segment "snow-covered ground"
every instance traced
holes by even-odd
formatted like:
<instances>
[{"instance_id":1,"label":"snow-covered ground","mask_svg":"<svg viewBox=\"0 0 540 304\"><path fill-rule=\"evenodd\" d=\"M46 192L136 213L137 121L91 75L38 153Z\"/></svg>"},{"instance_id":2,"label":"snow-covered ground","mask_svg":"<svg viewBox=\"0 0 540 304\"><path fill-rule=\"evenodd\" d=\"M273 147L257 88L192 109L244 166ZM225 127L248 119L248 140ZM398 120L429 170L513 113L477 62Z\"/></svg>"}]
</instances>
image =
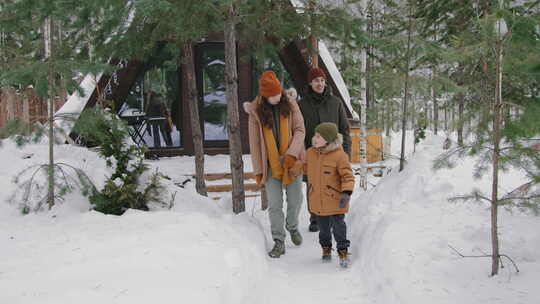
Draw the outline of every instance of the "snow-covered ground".
<instances>
[{"instance_id":1,"label":"snow-covered ground","mask_svg":"<svg viewBox=\"0 0 540 304\"><path fill-rule=\"evenodd\" d=\"M441 152L443 138L430 135L410 156L406 169L399 174L395 160L386 162L393 170L383 178L370 177L369 182L376 185L364 194L360 189L354 193L351 211L347 217L353 264L347 270L339 269L336 256L331 264L321 264L317 234L307 232L308 216L306 208L302 209L300 224L305 243L298 248L286 239L287 253L279 259L271 259L265 254L272 244L266 212L260 210L260 198L246 199L246 212L234 216L228 198L216 201L196 195L192 181L183 189L173 184L183 182L194 169L193 157L164 158L147 162L173 179L164 181L168 188L163 195L168 198L175 192L174 206L170 210L156 209L150 212L129 211L121 217L105 215L89 210L89 204L77 192L66 196L66 201L47 212L22 216L10 198L15 189L12 179L19 171L31 164L46 163L47 145L38 144L19 149L6 140L0 148L2 173L0 183L0 303L236 303L451 303L539 303L540 293L537 287L540 275L540 218L517 211L512 213L502 210L500 216L501 251L514 259L520 269L518 275L506 260L499 276L490 278L490 258L460 258L448 246L453 246L464 254L477 255L490 251L488 205L476 203L448 203L447 197L468 192L475 186L489 193L489 175L479 181L472 178L473 160L464 160L452 170L431 171L432 159ZM110 172L95 153L86 149L66 145L57 147L57 160L82 168L99 187ZM224 155L206 157L207 172L228 172L229 158ZM509 191L523 181L520 172L503 173L501 191ZM397 156L398 137L394 136L392 154ZM248 156L244 156L246 172L252 168Z\"/></svg>"}]
</instances>

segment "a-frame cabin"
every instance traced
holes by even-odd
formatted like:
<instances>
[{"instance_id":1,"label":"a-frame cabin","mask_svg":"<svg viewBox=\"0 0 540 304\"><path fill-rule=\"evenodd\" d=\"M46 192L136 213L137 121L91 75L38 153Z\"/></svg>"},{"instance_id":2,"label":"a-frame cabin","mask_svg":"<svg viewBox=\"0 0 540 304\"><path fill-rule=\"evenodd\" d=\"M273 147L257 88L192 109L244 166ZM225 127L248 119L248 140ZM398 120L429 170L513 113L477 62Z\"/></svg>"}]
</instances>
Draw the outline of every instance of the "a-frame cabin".
<instances>
[{"instance_id":1,"label":"a-frame cabin","mask_svg":"<svg viewBox=\"0 0 540 304\"><path fill-rule=\"evenodd\" d=\"M112 63L119 67L112 75L101 75L93 88L87 88L91 93L84 108L93 107L98 100L113 100L120 117L124 117L137 128L136 139L149 148L149 154L160 156L193 155L194 151L187 99L187 85L183 64L175 64L179 54L172 54L164 44L156 46L155 54L147 62L118 60ZM205 154L228 154L227 125L227 114L225 97L224 58L224 43L220 38L199 43L194 46L196 78L199 95L199 112L204 141ZM257 93L258 77L263 69L270 68L276 71L284 84L284 88L294 86L301 96L307 85L307 75L311 59L306 41L296 40L281 49L275 60L257 64L247 49L240 43L238 49L238 104L253 100ZM332 89L334 95L340 97L351 120L357 120L358 116L352 108L350 98L340 74L324 43L319 43L319 66L325 70L328 84ZM240 106L240 117L243 154L249 153L247 122L248 118Z\"/></svg>"}]
</instances>

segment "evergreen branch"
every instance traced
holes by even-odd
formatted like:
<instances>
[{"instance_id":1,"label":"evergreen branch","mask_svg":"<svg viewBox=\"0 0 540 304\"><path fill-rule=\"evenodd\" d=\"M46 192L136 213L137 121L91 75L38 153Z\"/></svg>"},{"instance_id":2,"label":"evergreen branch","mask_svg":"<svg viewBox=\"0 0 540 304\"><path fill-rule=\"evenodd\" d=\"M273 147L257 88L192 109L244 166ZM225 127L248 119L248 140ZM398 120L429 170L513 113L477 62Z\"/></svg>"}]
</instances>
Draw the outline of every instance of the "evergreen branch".
<instances>
[{"instance_id":1,"label":"evergreen branch","mask_svg":"<svg viewBox=\"0 0 540 304\"><path fill-rule=\"evenodd\" d=\"M65 172L61 166L57 164L55 164L54 167L58 169L61 173L64 180L64 182L68 188L69 189L71 189L71 187L69 183L68 179Z\"/></svg>"},{"instance_id":2,"label":"evergreen branch","mask_svg":"<svg viewBox=\"0 0 540 304\"><path fill-rule=\"evenodd\" d=\"M449 202L460 201L464 201L464 202L473 200L474 201L479 201L484 200L490 203L493 201L489 198L483 195L477 190L475 191L472 192L474 193L467 195L462 195L454 196L448 199Z\"/></svg>"},{"instance_id":3,"label":"evergreen branch","mask_svg":"<svg viewBox=\"0 0 540 304\"><path fill-rule=\"evenodd\" d=\"M447 246L450 248L457 254L461 257L464 258L479 258L486 257L490 257L492 256L487 254L477 255L464 255L456 249L450 245Z\"/></svg>"},{"instance_id":4,"label":"evergreen branch","mask_svg":"<svg viewBox=\"0 0 540 304\"><path fill-rule=\"evenodd\" d=\"M465 255L460 252L450 245L448 245L453 251L461 257L464 258L492 258L492 255L487 254L479 255ZM518 267L517 266L517 265L508 255L504 254L499 254L498 257L500 259L503 257L507 258L513 265L515 267L516 273L519 273L520 272Z\"/></svg>"},{"instance_id":5,"label":"evergreen branch","mask_svg":"<svg viewBox=\"0 0 540 304\"><path fill-rule=\"evenodd\" d=\"M505 257L512 263L516 270L516 273L519 273L520 272L517 266L517 265L508 255L504 254L499 254L499 260L501 257ZM502 263L502 258L501 261Z\"/></svg>"},{"instance_id":6,"label":"evergreen branch","mask_svg":"<svg viewBox=\"0 0 540 304\"><path fill-rule=\"evenodd\" d=\"M463 157L471 148L472 147L464 146L458 146L454 148L444 152L435 158L433 165L433 170L438 170L444 168L452 168L454 165L452 160L455 158Z\"/></svg>"},{"instance_id":7,"label":"evergreen branch","mask_svg":"<svg viewBox=\"0 0 540 304\"><path fill-rule=\"evenodd\" d=\"M510 106L515 107L521 109L526 109L526 107L522 105L515 103L506 101L502 101L501 105L502 104L504 106Z\"/></svg>"},{"instance_id":8,"label":"evergreen branch","mask_svg":"<svg viewBox=\"0 0 540 304\"><path fill-rule=\"evenodd\" d=\"M526 183L507 193L501 200L505 200L510 198L512 195L519 194L524 194L528 193L530 189L533 184L532 180L531 182Z\"/></svg>"},{"instance_id":9,"label":"evergreen branch","mask_svg":"<svg viewBox=\"0 0 540 304\"><path fill-rule=\"evenodd\" d=\"M498 200L499 203L502 202L517 200L521 200L523 201L530 200L538 198L540 198L540 194L535 194L537 195L525 196L522 197L518 196L512 196L503 198Z\"/></svg>"}]
</instances>

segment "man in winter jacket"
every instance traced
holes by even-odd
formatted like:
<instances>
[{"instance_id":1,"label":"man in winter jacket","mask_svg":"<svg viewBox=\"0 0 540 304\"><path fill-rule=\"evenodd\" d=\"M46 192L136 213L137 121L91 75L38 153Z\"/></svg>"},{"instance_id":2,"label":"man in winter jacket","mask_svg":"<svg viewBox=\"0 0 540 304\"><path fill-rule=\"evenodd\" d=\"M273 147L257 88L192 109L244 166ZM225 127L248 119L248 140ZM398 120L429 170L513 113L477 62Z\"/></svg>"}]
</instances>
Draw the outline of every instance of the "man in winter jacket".
<instances>
[{"instance_id":1,"label":"man in winter jacket","mask_svg":"<svg viewBox=\"0 0 540 304\"><path fill-rule=\"evenodd\" d=\"M343 137L343 148L346 153L350 155L351 141L349 127L345 110L339 98L333 96L330 89L326 84L326 76L323 70L319 68L312 68L308 73L308 88L298 104L303 115L306 133L305 136L305 148L307 149L313 145L311 141L314 134L315 127L321 123L328 122L336 124L338 131ZM311 213L310 220L309 231L314 232L319 230L317 223L317 216Z\"/></svg>"}]
</instances>

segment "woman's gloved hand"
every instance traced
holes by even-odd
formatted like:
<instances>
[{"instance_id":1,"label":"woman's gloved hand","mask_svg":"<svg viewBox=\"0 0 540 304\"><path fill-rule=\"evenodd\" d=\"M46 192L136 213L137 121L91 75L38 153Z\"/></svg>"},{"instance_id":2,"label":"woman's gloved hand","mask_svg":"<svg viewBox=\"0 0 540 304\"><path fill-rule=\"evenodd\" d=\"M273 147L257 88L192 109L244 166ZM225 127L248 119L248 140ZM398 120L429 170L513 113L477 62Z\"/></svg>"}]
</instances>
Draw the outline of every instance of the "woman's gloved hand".
<instances>
[{"instance_id":1,"label":"woman's gloved hand","mask_svg":"<svg viewBox=\"0 0 540 304\"><path fill-rule=\"evenodd\" d=\"M296 157L295 157L291 155L287 154L288 155L285 155L283 162L283 167L284 169L288 169L293 167L296 161Z\"/></svg>"},{"instance_id":2,"label":"woman's gloved hand","mask_svg":"<svg viewBox=\"0 0 540 304\"><path fill-rule=\"evenodd\" d=\"M258 186L262 185L262 182L263 174L257 174L256 177L256 181L257 185L260 185Z\"/></svg>"}]
</instances>

